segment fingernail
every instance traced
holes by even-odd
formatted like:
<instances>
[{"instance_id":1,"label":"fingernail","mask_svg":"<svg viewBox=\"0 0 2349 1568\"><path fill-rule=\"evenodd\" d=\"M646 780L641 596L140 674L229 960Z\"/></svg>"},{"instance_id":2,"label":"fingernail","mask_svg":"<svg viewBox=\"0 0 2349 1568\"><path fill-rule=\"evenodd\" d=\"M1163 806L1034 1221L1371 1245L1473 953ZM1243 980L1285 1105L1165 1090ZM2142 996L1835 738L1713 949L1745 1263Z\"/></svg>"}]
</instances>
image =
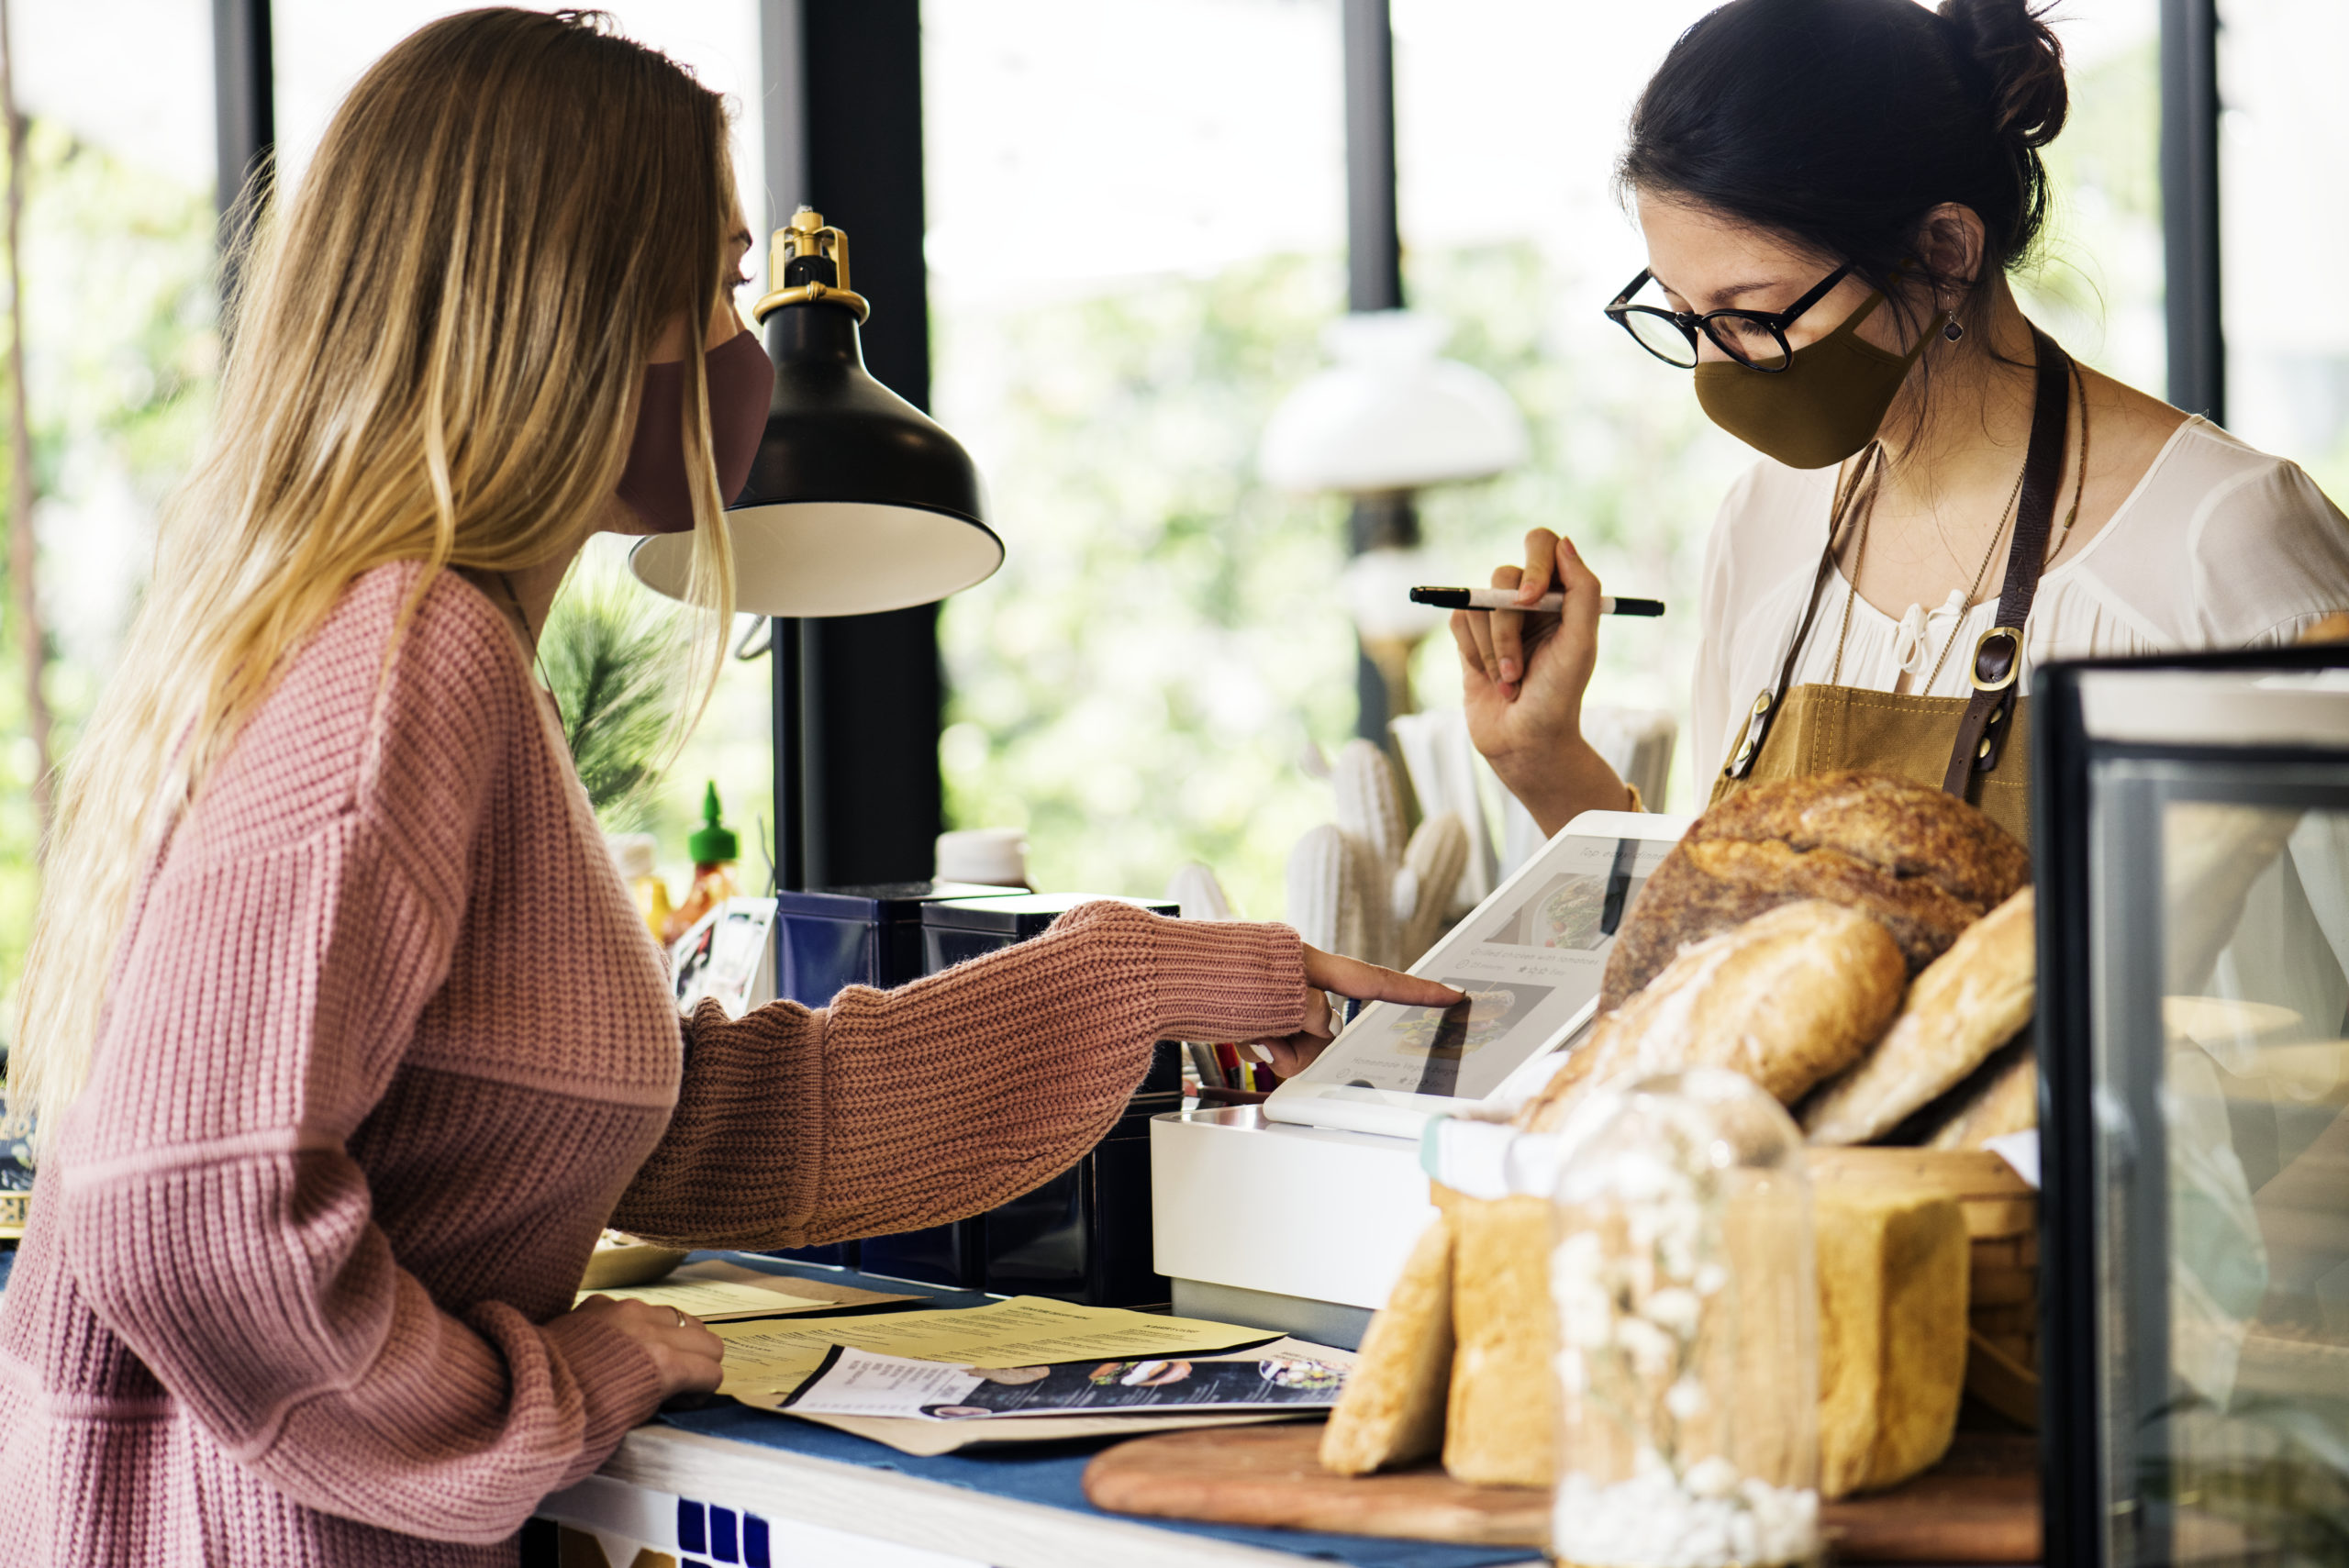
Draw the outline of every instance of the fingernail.
<instances>
[{"instance_id":1,"label":"fingernail","mask_svg":"<svg viewBox=\"0 0 2349 1568\"><path fill-rule=\"evenodd\" d=\"M1251 1041L1240 1044L1238 1049L1255 1062L1269 1065L1273 1060L1272 1054L1266 1047L1259 1042Z\"/></svg>"},{"instance_id":2,"label":"fingernail","mask_svg":"<svg viewBox=\"0 0 2349 1568\"><path fill-rule=\"evenodd\" d=\"M1569 556L1579 560L1578 551L1571 539L1562 537L1560 541L1561 546Z\"/></svg>"},{"instance_id":3,"label":"fingernail","mask_svg":"<svg viewBox=\"0 0 2349 1568\"><path fill-rule=\"evenodd\" d=\"M1503 659L1500 663L1501 680L1506 684L1512 684L1520 679L1520 672L1518 661L1511 659Z\"/></svg>"}]
</instances>

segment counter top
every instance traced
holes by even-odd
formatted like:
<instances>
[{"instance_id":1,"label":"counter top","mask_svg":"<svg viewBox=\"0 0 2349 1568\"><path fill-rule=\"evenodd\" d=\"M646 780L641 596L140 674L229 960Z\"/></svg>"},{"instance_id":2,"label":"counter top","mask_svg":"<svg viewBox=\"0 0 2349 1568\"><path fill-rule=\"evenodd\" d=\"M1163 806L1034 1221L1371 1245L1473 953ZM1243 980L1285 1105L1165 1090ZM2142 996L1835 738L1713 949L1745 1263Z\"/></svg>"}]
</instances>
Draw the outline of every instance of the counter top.
<instances>
[{"instance_id":1,"label":"counter top","mask_svg":"<svg viewBox=\"0 0 2349 1568\"><path fill-rule=\"evenodd\" d=\"M676 1553L687 1562L885 1564L889 1568L1095 1568L1108 1562L1128 1568L1341 1562L1362 1568L1499 1568L1540 1561L1520 1549L1473 1548L1419 1541L1125 1518L1094 1508L1082 1495L1083 1468L1107 1442L1011 1445L920 1458L835 1429L719 1400L696 1409L671 1412L630 1433L596 1477L543 1503L540 1517L598 1535L611 1568L627 1568L640 1548ZM882 1289L917 1291L942 1307L988 1298L818 1265L729 1253L713 1255L751 1267ZM746 1540L754 1531L763 1550L752 1556ZM731 1542L733 1557L714 1550Z\"/></svg>"},{"instance_id":2,"label":"counter top","mask_svg":"<svg viewBox=\"0 0 2349 1568\"><path fill-rule=\"evenodd\" d=\"M1540 1562L1532 1553L1407 1541L1128 1519L1101 1513L1084 1503L1077 1478L1098 1444L1043 1454L985 1452L921 1460L890 1453L886 1461L840 1455L880 1446L782 1417L735 1407L693 1414L722 1418L702 1431L662 1423L632 1431L596 1478L546 1501L543 1516L662 1551L679 1551L674 1508L712 1502L766 1521L774 1562L883 1562L894 1568L958 1568L965 1563L1007 1568L1196 1568L1342 1561L1371 1568L1488 1568ZM789 1426L806 1440L785 1449L744 1439L741 1430L765 1422ZM904 1557L859 1555L853 1548L876 1541L905 1549ZM617 1568L627 1560L607 1551Z\"/></svg>"}]
</instances>

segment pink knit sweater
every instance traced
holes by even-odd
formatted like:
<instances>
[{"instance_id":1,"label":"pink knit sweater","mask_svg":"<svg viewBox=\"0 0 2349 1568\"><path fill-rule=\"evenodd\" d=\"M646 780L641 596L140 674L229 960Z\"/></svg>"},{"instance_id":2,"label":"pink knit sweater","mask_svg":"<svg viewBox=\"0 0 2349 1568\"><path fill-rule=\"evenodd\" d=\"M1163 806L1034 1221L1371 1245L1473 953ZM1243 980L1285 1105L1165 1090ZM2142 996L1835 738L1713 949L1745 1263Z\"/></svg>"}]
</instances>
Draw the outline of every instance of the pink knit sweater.
<instances>
[{"instance_id":1,"label":"pink knit sweater","mask_svg":"<svg viewBox=\"0 0 2349 1568\"><path fill-rule=\"evenodd\" d=\"M400 565L362 577L300 654L148 870L123 935L90 1084L43 1167L25 1245L0 1310L0 1564L473 1565L513 1562L515 1533L543 1495L589 1474L656 1402L651 1360L612 1329L563 1316L600 1227L698 1243L777 1248L918 1227L987 1208L1067 1167L1110 1127L1161 1036L1241 1040L1297 1028L1306 995L1298 940L1282 927L1180 924L1111 903L1081 907L1033 942L887 994L854 987L822 1012L778 1003L734 1023L708 1005L680 1031L657 953L618 877L518 643L486 599L452 574L436 580L384 673L395 616L417 569Z\"/></svg>"}]
</instances>

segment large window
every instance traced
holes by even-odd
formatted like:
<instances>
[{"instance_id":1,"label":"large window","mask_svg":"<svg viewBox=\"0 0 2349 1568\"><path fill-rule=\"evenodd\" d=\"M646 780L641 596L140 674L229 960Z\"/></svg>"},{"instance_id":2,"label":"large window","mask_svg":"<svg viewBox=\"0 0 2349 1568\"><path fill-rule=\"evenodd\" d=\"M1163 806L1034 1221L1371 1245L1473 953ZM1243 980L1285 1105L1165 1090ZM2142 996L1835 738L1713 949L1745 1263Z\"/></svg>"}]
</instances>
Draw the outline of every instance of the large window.
<instances>
[{"instance_id":1,"label":"large window","mask_svg":"<svg viewBox=\"0 0 2349 1568\"><path fill-rule=\"evenodd\" d=\"M1327 0L1144 0L1112 7L1043 0L927 0L925 58L938 413L973 445L992 482L1011 556L999 578L949 603L943 630L953 694L941 752L956 825L1026 824L1043 885L1154 894L1186 858L1212 863L1250 916L1279 916L1283 862L1299 828L1328 817L1330 795L1297 762L1307 740L1330 749L1351 734L1355 712L1351 626L1330 584L1342 561L1342 505L1270 495L1254 480L1254 443L1276 398L1320 361L1318 331L1343 307L1339 16ZM1426 540L1451 577L1479 582L1538 523L1572 533L1614 588L1668 601L1665 620L1609 625L1593 701L1687 716L1701 552L1722 494L1753 454L1705 421L1686 380L1637 350L1598 308L1644 261L1639 235L1610 182L1630 105L1678 32L1710 7L1707 0L1569 6L1552 0L1393 0L1399 206L1408 303L1453 323L1450 352L1496 375L1529 418L1532 461L1499 480L1421 495ZM2074 0L2055 24L2073 57L2074 122L2049 151L2059 203L2043 260L2021 282L2027 308L2087 361L2158 393L2163 377L2154 0ZM1455 656L1440 633L1415 662L1421 706L1458 704ZM1701 807L1684 732L1670 806Z\"/></svg>"},{"instance_id":2,"label":"large window","mask_svg":"<svg viewBox=\"0 0 2349 1568\"><path fill-rule=\"evenodd\" d=\"M1328 812L1327 791L1297 768L1307 740L1334 742L1353 725L1352 632L1335 596L1343 525L1338 506L1272 495L1254 478L1254 447L1275 402L1318 364L1317 332L1344 305L1344 189L1338 10L1331 0L928 0L924 6L924 89L936 414L970 446L986 474L1009 558L996 578L948 602L941 627L952 692L941 751L952 823L1026 826L1040 886L1156 895L1188 857L1214 863L1247 914L1276 918L1286 845Z\"/></svg>"},{"instance_id":3,"label":"large window","mask_svg":"<svg viewBox=\"0 0 2349 1568\"><path fill-rule=\"evenodd\" d=\"M2349 115L2343 115L2339 64L2349 52L2349 8L2333 0L2224 0L2221 6L2221 175L2223 322L2227 351L2227 424L2247 441L2300 462L2336 500L2349 495L2349 323L2330 304L2349 279L2349 217L2340 198L2341 172L2349 165Z\"/></svg>"},{"instance_id":4,"label":"large window","mask_svg":"<svg viewBox=\"0 0 2349 1568\"><path fill-rule=\"evenodd\" d=\"M111 667L150 552L155 507L184 470L210 410L217 365L210 8L205 0L128 0L103 10L57 4L13 8L16 108L28 117L21 197L22 297L11 303L8 330L21 329L25 362L40 670L28 672L17 581L10 580L0 640L0 989L12 994L32 917L39 823L32 788L43 762L66 752ZM28 673L54 718L44 748L33 718ZM0 433L0 500L12 494L11 443ZM12 417L15 389L0 373L0 421Z\"/></svg>"}]
</instances>

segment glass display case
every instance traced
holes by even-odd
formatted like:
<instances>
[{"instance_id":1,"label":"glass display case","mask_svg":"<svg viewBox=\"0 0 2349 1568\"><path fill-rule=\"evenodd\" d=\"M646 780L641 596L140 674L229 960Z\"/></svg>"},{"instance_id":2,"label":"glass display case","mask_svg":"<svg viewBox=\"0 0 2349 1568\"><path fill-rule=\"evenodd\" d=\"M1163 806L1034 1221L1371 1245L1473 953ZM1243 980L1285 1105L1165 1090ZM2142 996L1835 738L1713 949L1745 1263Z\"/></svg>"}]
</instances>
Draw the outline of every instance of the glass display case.
<instances>
[{"instance_id":1,"label":"glass display case","mask_svg":"<svg viewBox=\"0 0 2349 1568\"><path fill-rule=\"evenodd\" d=\"M2043 669L2033 700L2040 776L2033 827L2041 896L2044 1335L2047 1562L2070 1568L2255 1563L2284 1568L2349 1562L2349 648L2077 665Z\"/></svg>"}]
</instances>

